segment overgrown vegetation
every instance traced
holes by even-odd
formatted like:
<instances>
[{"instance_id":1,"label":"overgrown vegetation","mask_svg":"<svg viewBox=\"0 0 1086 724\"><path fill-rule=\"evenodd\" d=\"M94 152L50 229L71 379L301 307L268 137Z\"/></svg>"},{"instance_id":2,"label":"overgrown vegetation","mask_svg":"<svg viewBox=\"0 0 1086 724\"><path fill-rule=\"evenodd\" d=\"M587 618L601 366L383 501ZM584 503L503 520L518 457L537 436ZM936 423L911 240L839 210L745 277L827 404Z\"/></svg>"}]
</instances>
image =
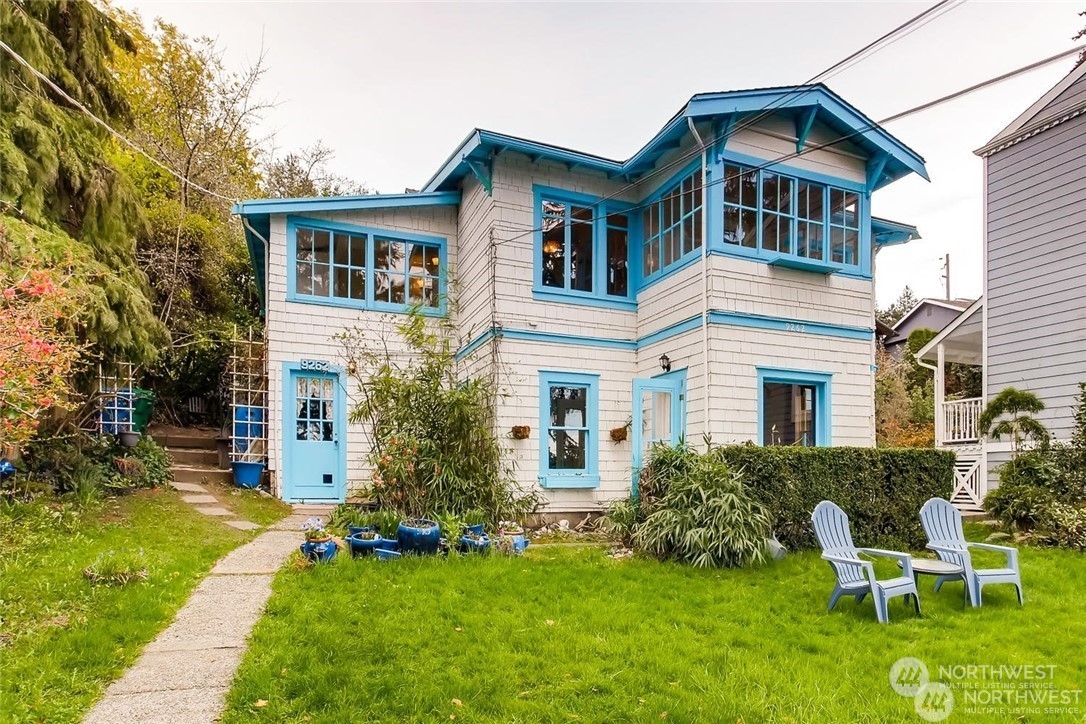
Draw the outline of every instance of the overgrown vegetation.
<instances>
[{"instance_id":1,"label":"overgrown vegetation","mask_svg":"<svg viewBox=\"0 0 1086 724\"><path fill-rule=\"evenodd\" d=\"M1074 415L1074 429L1070 443L1051 443L1045 426L1029 415L1044 407L1031 395L1016 390L1000 392L986 410L981 424L986 428L1011 436L1014 441L1013 458L999 469L1000 485L986 496L985 506L988 511L1025 541L1086 551L1086 383L1080 383L1080 392ZM1024 451L1020 446L1027 436L1037 443L1035 447Z\"/></svg>"},{"instance_id":2,"label":"overgrown vegetation","mask_svg":"<svg viewBox=\"0 0 1086 724\"><path fill-rule=\"evenodd\" d=\"M340 336L348 370L358 383L358 402L350 413L350 421L365 426L372 449L369 459L374 474L368 493L384 508L412 518L433 518L448 514L461 515L480 508L492 524L504 519L521 520L537 506L537 494L518 488L507 456L493 426L496 391L490 379L457 379L453 337L449 320L433 320L416 311L395 322L394 328L404 352L392 353L389 343L372 344L363 330L352 330Z\"/></svg>"},{"instance_id":3,"label":"overgrown vegetation","mask_svg":"<svg viewBox=\"0 0 1086 724\"><path fill-rule=\"evenodd\" d=\"M749 445L715 447L713 454L741 473L751 494L768 510L773 531L784 545L793 550L817 547L810 521L812 511L821 500L832 500L849 515L853 537L858 545L904 550L922 550L926 541L919 519L919 509L931 497L949 498L953 488L954 453L946 450L839 447L809 448L787 446L761 447Z\"/></svg>"}]
</instances>

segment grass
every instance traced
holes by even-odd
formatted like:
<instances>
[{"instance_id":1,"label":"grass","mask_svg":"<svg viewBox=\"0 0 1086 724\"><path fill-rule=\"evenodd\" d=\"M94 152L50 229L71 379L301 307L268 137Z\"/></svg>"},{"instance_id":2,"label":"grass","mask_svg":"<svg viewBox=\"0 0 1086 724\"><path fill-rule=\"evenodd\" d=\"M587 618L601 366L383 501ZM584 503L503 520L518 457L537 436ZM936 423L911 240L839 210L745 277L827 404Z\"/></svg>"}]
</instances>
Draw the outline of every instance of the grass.
<instances>
[{"instance_id":1,"label":"grass","mask_svg":"<svg viewBox=\"0 0 1086 724\"><path fill-rule=\"evenodd\" d=\"M227 485L205 482L204 484L218 500L223 502L242 518L263 526L269 525L290 514L291 506L278 499L257 490L240 488L233 485Z\"/></svg>"},{"instance_id":2,"label":"grass","mask_svg":"<svg viewBox=\"0 0 1086 724\"><path fill-rule=\"evenodd\" d=\"M961 584L948 584L936 595L930 578L920 579L924 616L918 619L899 598L890 603L890 625L877 624L870 599L858 606L848 599L826 612L833 574L814 552L798 554L756 570L704 570L641 559L609 560L600 547L536 546L522 558L405 559L390 563L345 558L310 569L286 568L276 578L273 595L229 695L225 722L451 721L466 722L675 721L806 721L919 722L911 700L896 695L889 685L889 667L902 656L919 657L932 669L960 664L1055 664L1055 685L1062 689L1079 689L1086 678L1086 620L1081 613L1086 586L1086 556L1065 551L1026 549L1021 552L1027 607L1019 609L1011 585L986 588L983 609L964 609ZM949 721L1013 721L1019 719L961 712ZM1081 721L1086 702L1079 701L1080 713L1062 720Z\"/></svg>"},{"instance_id":3,"label":"grass","mask_svg":"<svg viewBox=\"0 0 1086 724\"><path fill-rule=\"evenodd\" d=\"M253 537L195 511L171 490L141 491L99 503L81 510L70 505L41 502L0 506L0 710L1 721L78 721L109 682L134 662L143 646L162 630L218 558ZM114 585L92 585L83 572L89 568ZM145 568L146 580L128 574Z\"/></svg>"}]
</instances>

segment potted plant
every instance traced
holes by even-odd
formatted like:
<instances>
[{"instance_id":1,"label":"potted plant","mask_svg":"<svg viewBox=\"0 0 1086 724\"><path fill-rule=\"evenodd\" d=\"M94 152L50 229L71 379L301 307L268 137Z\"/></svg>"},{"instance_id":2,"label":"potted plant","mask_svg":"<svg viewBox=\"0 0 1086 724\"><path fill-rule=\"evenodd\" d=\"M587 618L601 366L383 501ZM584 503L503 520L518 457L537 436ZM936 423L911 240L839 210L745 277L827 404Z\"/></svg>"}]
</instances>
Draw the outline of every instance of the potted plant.
<instances>
[{"instance_id":1,"label":"potted plant","mask_svg":"<svg viewBox=\"0 0 1086 724\"><path fill-rule=\"evenodd\" d=\"M138 443L141 437L141 433L136 431L128 430L119 432L118 436L122 445L127 448L135 447Z\"/></svg>"},{"instance_id":2,"label":"potted plant","mask_svg":"<svg viewBox=\"0 0 1086 724\"><path fill-rule=\"evenodd\" d=\"M319 518L310 518L301 526L306 539L300 546L300 551L310 560L316 562L323 562L332 560L336 556L337 546L325 527L323 521Z\"/></svg>"},{"instance_id":3,"label":"potted plant","mask_svg":"<svg viewBox=\"0 0 1086 724\"><path fill-rule=\"evenodd\" d=\"M495 543L496 547L507 553L520 554L528 547L529 542L524 533L523 527L518 523L510 521L501 521L499 524L497 539Z\"/></svg>"},{"instance_id":4,"label":"potted plant","mask_svg":"<svg viewBox=\"0 0 1086 724\"><path fill-rule=\"evenodd\" d=\"M511 436L513 439L520 440L527 439L530 435L530 426L524 425L514 425L511 429Z\"/></svg>"},{"instance_id":5,"label":"potted plant","mask_svg":"<svg viewBox=\"0 0 1086 724\"><path fill-rule=\"evenodd\" d=\"M459 548L461 553L484 553L488 552L491 546L491 541L489 537L480 530L477 532L468 528L461 537Z\"/></svg>"},{"instance_id":6,"label":"potted plant","mask_svg":"<svg viewBox=\"0 0 1086 724\"><path fill-rule=\"evenodd\" d=\"M404 552L435 554L438 550L440 539L440 527L434 520L418 518L401 521L398 527L397 536L400 549Z\"/></svg>"},{"instance_id":7,"label":"potted plant","mask_svg":"<svg viewBox=\"0 0 1086 724\"><path fill-rule=\"evenodd\" d=\"M374 550L381 546L384 541L380 534L370 526L361 527L355 526L349 526L352 530L346 539L349 548L352 555L356 557L361 556L366 556L372 554Z\"/></svg>"}]
</instances>

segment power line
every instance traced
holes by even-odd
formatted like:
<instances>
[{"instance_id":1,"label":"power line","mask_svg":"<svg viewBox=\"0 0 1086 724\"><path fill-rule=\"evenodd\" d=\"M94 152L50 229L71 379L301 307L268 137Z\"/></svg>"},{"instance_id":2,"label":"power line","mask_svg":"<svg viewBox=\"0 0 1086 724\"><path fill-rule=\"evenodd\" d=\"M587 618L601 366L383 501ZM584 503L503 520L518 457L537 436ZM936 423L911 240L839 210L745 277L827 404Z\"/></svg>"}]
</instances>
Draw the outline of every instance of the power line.
<instances>
[{"instance_id":1,"label":"power line","mask_svg":"<svg viewBox=\"0 0 1086 724\"><path fill-rule=\"evenodd\" d=\"M752 167L744 167L739 173L713 180L703 185L703 189L739 178L744 174L767 169L785 161L800 157L809 153L834 147L885 124L910 116L1004 81L1080 52L1086 49L1086 45L1082 45L1019 68L953 93L898 113L880 121L868 124L834 140L821 144L807 146L802 150L784 155ZM518 240L544 229L536 227L514 236L501 240L497 243L506 243ZM658 202L653 201L625 207L622 212L629 213L651 206ZM583 220L587 222L605 218L604 214ZM593 205L597 205L611 199L614 195L600 199Z\"/></svg>"},{"instance_id":2,"label":"power line","mask_svg":"<svg viewBox=\"0 0 1086 724\"><path fill-rule=\"evenodd\" d=\"M662 166L651 170L636 181L631 182L598 200L597 204L612 200L625 192L681 165L701 154L703 148L712 145L725 138L756 125L779 109L812 93L814 89L811 85L834 76L885 48L961 5L966 0L941 0L917 15L912 17L863 47L808 79L799 86L750 117L712 137L700 147L691 150Z\"/></svg>"},{"instance_id":3,"label":"power line","mask_svg":"<svg viewBox=\"0 0 1086 724\"><path fill-rule=\"evenodd\" d=\"M59 95L126 145L178 179L185 184L209 195L233 203L240 200L229 197L210 190L188 179L147 152L96 115L77 100L73 98L48 77L34 67L24 58L0 39L0 48L6 52L14 59L51 88Z\"/></svg>"}]
</instances>

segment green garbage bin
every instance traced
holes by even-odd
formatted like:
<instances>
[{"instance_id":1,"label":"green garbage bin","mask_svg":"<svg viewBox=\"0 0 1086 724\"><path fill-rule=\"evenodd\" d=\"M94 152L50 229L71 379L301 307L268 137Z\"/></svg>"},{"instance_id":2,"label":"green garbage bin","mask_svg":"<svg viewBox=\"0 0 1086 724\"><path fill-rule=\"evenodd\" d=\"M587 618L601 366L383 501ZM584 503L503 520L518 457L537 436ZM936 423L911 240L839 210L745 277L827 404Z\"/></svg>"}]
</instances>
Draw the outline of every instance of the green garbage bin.
<instances>
[{"instance_id":1,"label":"green garbage bin","mask_svg":"<svg viewBox=\"0 0 1086 724\"><path fill-rule=\"evenodd\" d=\"M141 433L145 431L150 421L156 400L156 396L153 391L136 388L133 390L134 396L132 418L133 430Z\"/></svg>"}]
</instances>

